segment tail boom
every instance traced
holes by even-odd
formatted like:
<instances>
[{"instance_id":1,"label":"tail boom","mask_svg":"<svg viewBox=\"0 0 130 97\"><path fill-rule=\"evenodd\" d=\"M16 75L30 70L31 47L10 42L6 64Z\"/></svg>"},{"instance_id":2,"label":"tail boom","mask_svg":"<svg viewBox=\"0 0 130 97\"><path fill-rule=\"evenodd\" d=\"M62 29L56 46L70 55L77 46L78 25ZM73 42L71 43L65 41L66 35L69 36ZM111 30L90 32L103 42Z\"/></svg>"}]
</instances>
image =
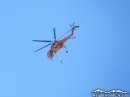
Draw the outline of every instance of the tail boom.
<instances>
[{"instance_id":1,"label":"tail boom","mask_svg":"<svg viewBox=\"0 0 130 97\"><path fill-rule=\"evenodd\" d=\"M79 27L80 26L75 26L73 27L72 28L72 36L74 33L74 29Z\"/></svg>"}]
</instances>

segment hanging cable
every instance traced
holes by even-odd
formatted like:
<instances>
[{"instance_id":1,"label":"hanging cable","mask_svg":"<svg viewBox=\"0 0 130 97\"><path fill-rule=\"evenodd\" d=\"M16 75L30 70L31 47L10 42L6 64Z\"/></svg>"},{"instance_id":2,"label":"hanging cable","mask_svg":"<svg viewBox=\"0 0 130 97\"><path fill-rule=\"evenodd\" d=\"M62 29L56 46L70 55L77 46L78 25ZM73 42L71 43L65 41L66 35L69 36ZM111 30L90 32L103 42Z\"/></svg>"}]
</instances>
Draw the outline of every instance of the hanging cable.
<instances>
[{"instance_id":1,"label":"hanging cable","mask_svg":"<svg viewBox=\"0 0 130 97\"><path fill-rule=\"evenodd\" d=\"M55 53L54 53L56 56L60 61L62 64L62 61L60 57Z\"/></svg>"}]
</instances>

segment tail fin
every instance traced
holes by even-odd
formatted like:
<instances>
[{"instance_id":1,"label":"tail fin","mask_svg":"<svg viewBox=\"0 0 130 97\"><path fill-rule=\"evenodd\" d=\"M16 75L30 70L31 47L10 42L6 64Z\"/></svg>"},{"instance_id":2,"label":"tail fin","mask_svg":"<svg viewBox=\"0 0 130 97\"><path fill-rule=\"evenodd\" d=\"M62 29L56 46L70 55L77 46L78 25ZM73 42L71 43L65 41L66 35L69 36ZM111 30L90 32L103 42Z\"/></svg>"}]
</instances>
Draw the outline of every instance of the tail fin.
<instances>
[{"instance_id":1,"label":"tail fin","mask_svg":"<svg viewBox=\"0 0 130 97\"><path fill-rule=\"evenodd\" d=\"M72 36L74 32L74 29L80 27L78 26L74 26L75 22L74 24L74 21L72 25L70 25L72 28Z\"/></svg>"},{"instance_id":2,"label":"tail fin","mask_svg":"<svg viewBox=\"0 0 130 97\"><path fill-rule=\"evenodd\" d=\"M72 36L74 32L74 29L79 27L80 26L76 26L72 27Z\"/></svg>"},{"instance_id":3,"label":"tail fin","mask_svg":"<svg viewBox=\"0 0 130 97\"><path fill-rule=\"evenodd\" d=\"M74 27L74 21L72 25L70 24L71 27Z\"/></svg>"},{"instance_id":4,"label":"tail fin","mask_svg":"<svg viewBox=\"0 0 130 97\"><path fill-rule=\"evenodd\" d=\"M73 22L72 26L71 24L69 25L73 28L78 28L80 26L74 26L75 23Z\"/></svg>"},{"instance_id":5,"label":"tail fin","mask_svg":"<svg viewBox=\"0 0 130 97\"><path fill-rule=\"evenodd\" d=\"M74 29L80 27L78 26L73 26L72 29L72 36L74 33Z\"/></svg>"}]
</instances>

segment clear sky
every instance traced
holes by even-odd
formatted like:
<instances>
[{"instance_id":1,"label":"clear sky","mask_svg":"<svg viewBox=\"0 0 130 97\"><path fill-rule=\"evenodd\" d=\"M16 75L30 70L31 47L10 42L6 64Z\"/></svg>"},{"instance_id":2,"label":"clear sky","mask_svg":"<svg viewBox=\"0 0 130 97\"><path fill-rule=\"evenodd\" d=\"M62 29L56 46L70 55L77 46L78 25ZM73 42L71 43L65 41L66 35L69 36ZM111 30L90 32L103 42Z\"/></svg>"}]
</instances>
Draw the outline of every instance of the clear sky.
<instances>
[{"instance_id":1,"label":"clear sky","mask_svg":"<svg viewBox=\"0 0 130 97\"><path fill-rule=\"evenodd\" d=\"M98 88L108 91L114 89L119 89L130 92L130 0L67 0L0 0L0 63L0 97L91 97L91 92ZM47 58L47 52L50 48L50 46L36 53L34 51L47 44L48 43L40 43L32 42L33 39L46 39L53 40L53 27L57 28L56 29L57 39L61 36L71 28L69 25L73 23L81 27L77 28L74 33L75 39L68 40L65 44L68 50L68 53L66 53L64 48L56 54L62 58L63 64L55 57L51 60Z\"/></svg>"}]
</instances>

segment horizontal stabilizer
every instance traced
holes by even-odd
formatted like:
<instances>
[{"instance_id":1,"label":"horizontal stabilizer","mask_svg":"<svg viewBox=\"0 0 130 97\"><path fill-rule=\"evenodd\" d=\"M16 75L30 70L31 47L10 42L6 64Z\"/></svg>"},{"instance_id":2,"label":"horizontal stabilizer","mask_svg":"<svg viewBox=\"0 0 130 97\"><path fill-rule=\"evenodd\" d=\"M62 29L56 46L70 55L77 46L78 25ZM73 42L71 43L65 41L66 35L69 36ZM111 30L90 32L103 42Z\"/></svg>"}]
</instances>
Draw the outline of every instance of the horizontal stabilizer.
<instances>
[{"instance_id":1,"label":"horizontal stabilizer","mask_svg":"<svg viewBox=\"0 0 130 97\"><path fill-rule=\"evenodd\" d=\"M78 28L80 26L75 26L75 28Z\"/></svg>"}]
</instances>

